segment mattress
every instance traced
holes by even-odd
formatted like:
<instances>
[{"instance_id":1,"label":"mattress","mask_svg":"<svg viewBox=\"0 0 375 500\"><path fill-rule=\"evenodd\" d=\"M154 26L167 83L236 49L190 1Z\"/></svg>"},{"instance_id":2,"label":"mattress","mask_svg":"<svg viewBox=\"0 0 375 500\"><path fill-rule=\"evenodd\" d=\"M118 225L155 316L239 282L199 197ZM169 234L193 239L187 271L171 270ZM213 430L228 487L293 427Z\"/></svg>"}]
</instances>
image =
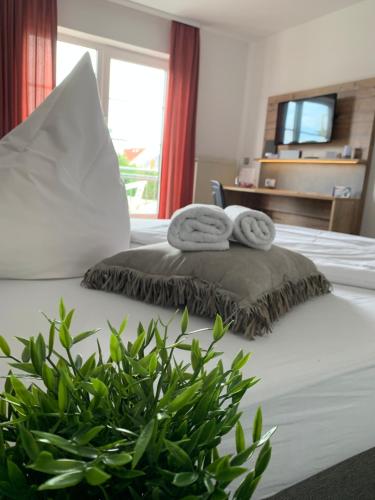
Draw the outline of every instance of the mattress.
<instances>
[{"instance_id":1,"label":"mattress","mask_svg":"<svg viewBox=\"0 0 375 500\"><path fill-rule=\"evenodd\" d=\"M276 224L276 235L275 244L303 254L314 261L317 266L332 282L347 285L375 289L375 239L346 234L286 225ZM151 220L131 219L133 245L141 245L165 241L169 220Z\"/></svg>"},{"instance_id":2,"label":"mattress","mask_svg":"<svg viewBox=\"0 0 375 500\"><path fill-rule=\"evenodd\" d=\"M337 284L331 295L317 298L295 308L275 324L273 333L253 341L229 333L221 340L220 349L223 353L224 363L229 364L240 349L253 352L253 357L245 369L246 376L255 375L261 378L261 382L251 389L242 403L242 423L250 438L253 417L257 406L261 403L264 414L265 429L278 424L278 430L272 441L273 449L272 461L254 497L260 500L355 454L375 445L375 435L373 430L375 371L375 290ZM57 316L58 300L63 296L67 307L75 307L77 312L73 325L77 332L93 328L102 328L99 338L106 352L109 337L106 325L107 318L114 324L119 324L125 315L130 315L126 334L130 340L135 338L138 321L146 323L154 316L169 319L173 311L149 305L112 294L81 288L79 279L30 281L0 280L0 331L14 347L17 343L11 339L15 336L28 336L47 331L47 324L40 311L52 317ZM95 349L95 340L90 338L78 346L83 355L90 353ZM197 329L210 326L210 320L191 317L191 328ZM202 347L208 346L211 339L209 331L199 334ZM229 436L223 443L223 448L230 453L233 449L233 440ZM175 328L170 330L171 337L178 333L178 319ZM2 361L1 371L6 370Z\"/></svg>"}]
</instances>

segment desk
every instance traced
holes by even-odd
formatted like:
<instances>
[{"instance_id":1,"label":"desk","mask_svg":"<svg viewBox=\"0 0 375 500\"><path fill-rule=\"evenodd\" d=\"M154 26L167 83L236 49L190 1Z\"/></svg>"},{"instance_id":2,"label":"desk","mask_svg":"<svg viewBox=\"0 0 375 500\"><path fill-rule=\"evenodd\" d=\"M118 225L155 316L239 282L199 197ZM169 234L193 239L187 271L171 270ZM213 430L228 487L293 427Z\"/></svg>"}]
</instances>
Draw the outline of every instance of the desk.
<instances>
[{"instance_id":1,"label":"desk","mask_svg":"<svg viewBox=\"0 0 375 500\"><path fill-rule=\"evenodd\" d=\"M263 211L269 215L276 223L280 223L313 228L353 234L359 234L359 214L360 200L356 198L334 198L333 196L324 194L262 188L247 188L236 186L225 185L224 188L227 204L236 204Z\"/></svg>"}]
</instances>

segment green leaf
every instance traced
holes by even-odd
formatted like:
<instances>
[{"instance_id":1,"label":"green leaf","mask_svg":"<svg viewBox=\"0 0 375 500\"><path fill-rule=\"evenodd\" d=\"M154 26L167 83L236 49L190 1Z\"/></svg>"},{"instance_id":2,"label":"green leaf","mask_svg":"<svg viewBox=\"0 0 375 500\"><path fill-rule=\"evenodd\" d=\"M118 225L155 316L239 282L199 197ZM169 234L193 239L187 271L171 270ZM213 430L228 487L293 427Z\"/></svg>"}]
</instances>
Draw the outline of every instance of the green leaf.
<instances>
[{"instance_id":1,"label":"green leaf","mask_svg":"<svg viewBox=\"0 0 375 500\"><path fill-rule=\"evenodd\" d=\"M192 367L194 371L198 369L200 367L202 355L201 357L201 350L199 345L199 341L197 339L193 339L192 341L191 348L191 361Z\"/></svg>"},{"instance_id":2,"label":"green leaf","mask_svg":"<svg viewBox=\"0 0 375 500\"><path fill-rule=\"evenodd\" d=\"M271 429L261 436L260 440L256 443L257 447L259 447L263 445L264 443L270 439L277 429L277 427L275 426L271 428Z\"/></svg>"},{"instance_id":3,"label":"green leaf","mask_svg":"<svg viewBox=\"0 0 375 500\"><path fill-rule=\"evenodd\" d=\"M20 469L12 460L8 459L7 462L7 466L8 476L11 484L18 489L26 488L27 484L26 478Z\"/></svg>"},{"instance_id":4,"label":"green leaf","mask_svg":"<svg viewBox=\"0 0 375 500\"><path fill-rule=\"evenodd\" d=\"M65 318L65 314L66 314L64 302L62 298L60 299L59 308L59 313L60 319L62 322Z\"/></svg>"},{"instance_id":5,"label":"green leaf","mask_svg":"<svg viewBox=\"0 0 375 500\"><path fill-rule=\"evenodd\" d=\"M30 346L30 345L28 341L24 348L21 355L22 360L24 363L28 363L29 362L31 357Z\"/></svg>"},{"instance_id":6,"label":"green leaf","mask_svg":"<svg viewBox=\"0 0 375 500\"><path fill-rule=\"evenodd\" d=\"M261 450L257 459L255 466L255 475L256 477L261 476L267 467L271 457L272 449L269 441L267 441Z\"/></svg>"},{"instance_id":7,"label":"green leaf","mask_svg":"<svg viewBox=\"0 0 375 500\"><path fill-rule=\"evenodd\" d=\"M29 344L29 340L25 339L21 337L16 336L15 338L21 343L25 346L28 346Z\"/></svg>"},{"instance_id":8,"label":"green leaf","mask_svg":"<svg viewBox=\"0 0 375 500\"><path fill-rule=\"evenodd\" d=\"M125 316L125 317L121 324L119 328L118 333L120 335L125 331L128 321L128 316Z\"/></svg>"},{"instance_id":9,"label":"green leaf","mask_svg":"<svg viewBox=\"0 0 375 500\"><path fill-rule=\"evenodd\" d=\"M79 354L77 354L74 360L74 365L78 371L82 366L83 360L81 355Z\"/></svg>"},{"instance_id":10,"label":"green leaf","mask_svg":"<svg viewBox=\"0 0 375 500\"><path fill-rule=\"evenodd\" d=\"M100 425L93 427L86 432L79 436L75 438L75 440L78 444L82 445L86 445L87 444L95 438L105 427L106 426Z\"/></svg>"},{"instance_id":11,"label":"green leaf","mask_svg":"<svg viewBox=\"0 0 375 500\"><path fill-rule=\"evenodd\" d=\"M44 483L38 488L39 491L52 490L62 489L72 487L80 483L84 477L84 471L71 471L73 472L68 472L54 477L48 480Z\"/></svg>"},{"instance_id":12,"label":"green leaf","mask_svg":"<svg viewBox=\"0 0 375 500\"><path fill-rule=\"evenodd\" d=\"M202 386L202 382L199 381L188 387L177 396L174 400L169 403L168 408L169 412L176 412L186 405L192 401L196 394Z\"/></svg>"},{"instance_id":13,"label":"green leaf","mask_svg":"<svg viewBox=\"0 0 375 500\"><path fill-rule=\"evenodd\" d=\"M54 391L56 387L56 380L57 380L53 370L45 363L44 362L42 369L42 378L45 385L50 391Z\"/></svg>"},{"instance_id":14,"label":"green leaf","mask_svg":"<svg viewBox=\"0 0 375 500\"><path fill-rule=\"evenodd\" d=\"M234 396L240 394L242 398L242 396L248 389L254 385L259 382L260 379L257 379L256 377L252 377L250 378L242 381L230 387L230 392L231 396Z\"/></svg>"},{"instance_id":15,"label":"green leaf","mask_svg":"<svg viewBox=\"0 0 375 500\"><path fill-rule=\"evenodd\" d=\"M69 311L69 312L66 316L64 320L64 322L68 330L70 328L72 320L75 310L73 309Z\"/></svg>"},{"instance_id":16,"label":"green leaf","mask_svg":"<svg viewBox=\"0 0 375 500\"><path fill-rule=\"evenodd\" d=\"M173 347L182 350L191 351L192 347L191 344L183 343L179 343L181 342L174 344L170 347Z\"/></svg>"},{"instance_id":17,"label":"green leaf","mask_svg":"<svg viewBox=\"0 0 375 500\"><path fill-rule=\"evenodd\" d=\"M155 324L154 320L151 320L149 323L147 330L146 343L147 344L149 344L153 338L154 336L154 328ZM143 330L144 329L142 323L140 323L138 329L140 326Z\"/></svg>"},{"instance_id":18,"label":"green leaf","mask_svg":"<svg viewBox=\"0 0 375 500\"><path fill-rule=\"evenodd\" d=\"M237 466L241 465L247 461L253 454L256 448L256 443L250 446L232 458L230 462L232 466Z\"/></svg>"},{"instance_id":19,"label":"green leaf","mask_svg":"<svg viewBox=\"0 0 375 500\"><path fill-rule=\"evenodd\" d=\"M97 396L102 397L107 397L108 395L108 389L105 383L101 381L102 380L96 378L92 378L91 381L93 387Z\"/></svg>"},{"instance_id":20,"label":"green leaf","mask_svg":"<svg viewBox=\"0 0 375 500\"><path fill-rule=\"evenodd\" d=\"M68 394L67 389L65 383L65 382L62 378L59 380L58 387L58 407L61 414L63 414L67 406L68 400Z\"/></svg>"},{"instance_id":21,"label":"green leaf","mask_svg":"<svg viewBox=\"0 0 375 500\"><path fill-rule=\"evenodd\" d=\"M1 334L0 336L0 348L2 352L3 352L5 356L9 357L11 355L11 351L9 346L7 342L3 336Z\"/></svg>"},{"instance_id":22,"label":"green leaf","mask_svg":"<svg viewBox=\"0 0 375 500\"><path fill-rule=\"evenodd\" d=\"M130 350L130 355L133 357L137 356L144 343L146 335L146 334L144 331L140 333L140 334L136 339L133 344Z\"/></svg>"},{"instance_id":23,"label":"green leaf","mask_svg":"<svg viewBox=\"0 0 375 500\"><path fill-rule=\"evenodd\" d=\"M135 373L140 375L143 377L147 377L148 375L148 370L142 366L141 362L137 360L132 358L128 358L128 361Z\"/></svg>"},{"instance_id":24,"label":"green leaf","mask_svg":"<svg viewBox=\"0 0 375 500\"><path fill-rule=\"evenodd\" d=\"M1 481L0 479L0 490L1 496L0 498L18 500L20 497L19 492L16 486L14 487L7 481Z\"/></svg>"},{"instance_id":25,"label":"green leaf","mask_svg":"<svg viewBox=\"0 0 375 500\"><path fill-rule=\"evenodd\" d=\"M9 393L11 392L13 387L12 384L10 376L12 375L12 371L10 369L6 378L5 382L4 387L5 392Z\"/></svg>"},{"instance_id":26,"label":"green leaf","mask_svg":"<svg viewBox=\"0 0 375 500\"><path fill-rule=\"evenodd\" d=\"M254 442L258 441L261 437L262 429L262 412L260 407L258 407L255 418L254 417L253 430L253 442Z\"/></svg>"},{"instance_id":27,"label":"green leaf","mask_svg":"<svg viewBox=\"0 0 375 500\"><path fill-rule=\"evenodd\" d=\"M78 334L73 338L72 343L74 345L94 335L99 332L99 329L94 329L96 330L91 330L83 332L79 334Z\"/></svg>"},{"instance_id":28,"label":"green leaf","mask_svg":"<svg viewBox=\"0 0 375 500\"><path fill-rule=\"evenodd\" d=\"M118 453L109 453L104 455L101 459L105 464L111 467L119 467L131 462L133 457L129 454L125 452L120 452Z\"/></svg>"},{"instance_id":29,"label":"green leaf","mask_svg":"<svg viewBox=\"0 0 375 500\"><path fill-rule=\"evenodd\" d=\"M49 334L48 347L48 356L51 356L52 352L53 352L55 335L55 322L53 321L50 326Z\"/></svg>"},{"instance_id":30,"label":"green leaf","mask_svg":"<svg viewBox=\"0 0 375 500\"><path fill-rule=\"evenodd\" d=\"M91 485L96 486L102 484L111 478L111 475L110 475L98 467L96 466L91 466L93 467L88 467L85 472L85 478L87 482Z\"/></svg>"},{"instance_id":31,"label":"green leaf","mask_svg":"<svg viewBox=\"0 0 375 500\"><path fill-rule=\"evenodd\" d=\"M237 371L235 370L240 370L248 361L250 358L252 354L253 353L248 353L245 355L243 355L243 351L241 350L236 357L232 363L232 370Z\"/></svg>"},{"instance_id":32,"label":"green leaf","mask_svg":"<svg viewBox=\"0 0 375 500\"><path fill-rule=\"evenodd\" d=\"M36 372L41 375L42 370L43 360L33 338L31 338L29 342L31 360Z\"/></svg>"},{"instance_id":33,"label":"green leaf","mask_svg":"<svg viewBox=\"0 0 375 500\"><path fill-rule=\"evenodd\" d=\"M212 494L210 497L210 500L228 500L228 496L226 492L222 489L216 489Z\"/></svg>"},{"instance_id":34,"label":"green leaf","mask_svg":"<svg viewBox=\"0 0 375 500\"><path fill-rule=\"evenodd\" d=\"M18 378L12 375L11 374L10 379L13 387L17 396L21 401L23 403L28 406L31 406L33 403L33 398L31 393L30 392Z\"/></svg>"},{"instance_id":35,"label":"green leaf","mask_svg":"<svg viewBox=\"0 0 375 500\"><path fill-rule=\"evenodd\" d=\"M65 349L70 349L73 343L73 340L65 324L63 322L60 326L59 331L59 336L61 344Z\"/></svg>"},{"instance_id":36,"label":"green leaf","mask_svg":"<svg viewBox=\"0 0 375 500\"><path fill-rule=\"evenodd\" d=\"M118 332L117 331L110 322L111 321L107 321L107 324L110 329L111 333L116 336L118 336Z\"/></svg>"},{"instance_id":37,"label":"green leaf","mask_svg":"<svg viewBox=\"0 0 375 500\"><path fill-rule=\"evenodd\" d=\"M102 351L101 346L101 345L98 339L96 339L96 342L98 351L99 365L103 365L104 364ZM82 362L81 365L82 367ZM83 363L83 360L82 361Z\"/></svg>"},{"instance_id":38,"label":"green leaf","mask_svg":"<svg viewBox=\"0 0 375 500\"><path fill-rule=\"evenodd\" d=\"M216 316L213 328L213 337L215 341L216 341L220 340L225 333L222 319L220 315L216 315Z\"/></svg>"},{"instance_id":39,"label":"green leaf","mask_svg":"<svg viewBox=\"0 0 375 500\"><path fill-rule=\"evenodd\" d=\"M180 325L182 335L183 334L185 334L187 330L189 322L189 315L187 307L186 306L183 312Z\"/></svg>"},{"instance_id":40,"label":"green leaf","mask_svg":"<svg viewBox=\"0 0 375 500\"><path fill-rule=\"evenodd\" d=\"M65 363L59 366L58 362L58 366L60 373L60 380L62 380L65 384L67 389L69 389L73 392L75 390L74 383L72 377L73 376L70 371L67 364Z\"/></svg>"},{"instance_id":41,"label":"green leaf","mask_svg":"<svg viewBox=\"0 0 375 500\"><path fill-rule=\"evenodd\" d=\"M213 493L213 492L215 488L216 482L213 477L209 474L206 474L204 478L204 483L208 493L210 494Z\"/></svg>"},{"instance_id":42,"label":"green leaf","mask_svg":"<svg viewBox=\"0 0 375 500\"><path fill-rule=\"evenodd\" d=\"M190 456L188 455L186 451L182 449L179 445L166 439L165 440L165 445L167 449L172 456L175 461L180 465L186 468L190 469L192 468L192 464Z\"/></svg>"},{"instance_id":43,"label":"green leaf","mask_svg":"<svg viewBox=\"0 0 375 500\"><path fill-rule=\"evenodd\" d=\"M95 353L89 357L80 370L81 375L84 377L89 377L92 373L95 367L96 362L95 361Z\"/></svg>"},{"instance_id":44,"label":"green leaf","mask_svg":"<svg viewBox=\"0 0 375 500\"><path fill-rule=\"evenodd\" d=\"M246 472L247 472L247 468L241 467L228 467L221 470L216 474L216 478L217 480L222 482L229 483L236 479L238 477Z\"/></svg>"},{"instance_id":45,"label":"green leaf","mask_svg":"<svg viewBox=\"0 0 375 500\"><path fill-rule=\"evenodd\" d=\"M222 456L224 457L219 457L215 459L215 461L208 465L207 470L211 473L217 475L223 468L228 467L229 461L230 456Z\"/></svg>"},{"instance_id":46,"label":"green leaf","mask_svg":"<svg viewBox=\"0 0 375 500\"><path fill-rule=\"evenodd\" d=\"M173 481L173 484L178 487L184 487L188 486L192 484L198 480L199 476L197 472L181 472L183 473L179 473L175 474Z\"/></svg>"},{"instance_id":47,"label":"green leaf","mask_svg":"<svg viewBox=\"0 0 375 500\"><path fill-rule=\"evenodd\" d=\"M57 435L51 433L39 431L31 431L37 437L39 442L46 443L57 447L58 448L71 453L75 455L79 455L83 457L90 458L97 458L97 452L94 447L83 446L76 444Z\"/></svg>"},{"instance_id":48,"label":"green leaf","mask_svg":"<svg viewBox=\"0 0 375 500\"><path fill-rule=\"evenodd\" d=\"M237 453L241 453L245 449L246 445L244 432L242 426L240 422L237 422L236 429L235 438L236 436L236 449Z\"/></svg>"},{"instance_id":49,"label":"green leaf","mask_svg":"<svg viewBox=\"0 0 375 500\"><path fill-rule=\"evenodd\" d=\"M39 454L40 450L38 445L36 441L30 432L23 425L19 425L18 428L21 440L22 446L25 451L31 460L35 460Z\"/></svg>"},{"instance_id":50,"label":"green leaf","mask_svg":"<svg viewBox=\"0 0 375 500\"><path fill-rule=\"evenodd\" d=\"M29 363L20 363L16 362L14 363L9 363L9 365L20 370L33 375L37 375L37 373L35 369L33 364Z\"/></svg>"},{"instance_id":51,"label":"green leaf","mask_svg":"<svg viewBox=\"0 0 375 500\"><path fill-rule=\"evenodd\" d=\"M154 331L156 344L158 348L159 349L163 349L165 346L165 342L160 335L160 334L156 326L155 325Z\"/></svg>"},{"instance_id":52,"label":"green leaf","mask_svg":"<svg viewBox=\"0 0 375 500\"><path fill-rule=\"evenodd\" d=\"M41 364L45 361L46 355L46 347L44 339L42 335L40 334L39 334L35 343L35 346L38 352L38 357L41 361L40 360Z\"/></svg>"},{"instance_id":53,"label":"green leaf","mask_svg":"<svg viewBox=\"0 0 375 500\"><path fill-rule=\"evenodd\" d=\"M144 476L147 474L143 471L139 470L131 470L123 468L122 469L118 469L116 472L116 475L128 480Z\"/></svg>"},{"instance_id":54,"label":"green leaf","mask_svg":"<svg viewBox=\"0 0 375 500\"><path fill-rule=\"evenodd\" d=\"M156 352L154 352L150 357L149 365L148 367L149 375L152 376L156 370L157 369L158 357Z\"/></svg>"},{"instance_id":55,"label":"green leaf","mask_svg":"<svg viewBox=\"0 0 375 500\"><path fill-rule=\"evenodd\" d=\"M86 464L86 462L82 461L66 459L61 459L55 460L52 454L46 451L42 451L37 457L35 461L29 468L41 472L52 475L65 473L70 472L74 472L83 471Z\"/></svg>"},{"instance_id":56,"label":"green leaf","mask_svg":"<svg viewBox=\"0 0 375 500\"><path fill-rule=\"evenodd\" d=\"M254 471L250 471L248 475L245 478L237 489L234 494L234 500L249 500L252 496L261 478L262 477L254 478Z\"/></svg>"},{"instance_id":57,"label":"green leaf","mask_svg":"<svg viewBox=\"0 0 375 500\"><path fill-rule=\"evenodd\" d=\"M119 363L122 359L121 345L120 344L118 337L114 334L112 332L110 339L110 354L112 359L115 363Z\"/></svg>"},{"instance_id":58,"label":"green leaf","mask_svg":"<svg viewBox=\"0 0 375 500\"><path fill-rule=\"evenodd\" d=\"M134 453L132 463L132 468L134 469L143 455L152 437L154 429L154 424L155 426L154 420L150 420L143 429L138 438L135 445L134 449Z\"/></svg>"}]
</instances>

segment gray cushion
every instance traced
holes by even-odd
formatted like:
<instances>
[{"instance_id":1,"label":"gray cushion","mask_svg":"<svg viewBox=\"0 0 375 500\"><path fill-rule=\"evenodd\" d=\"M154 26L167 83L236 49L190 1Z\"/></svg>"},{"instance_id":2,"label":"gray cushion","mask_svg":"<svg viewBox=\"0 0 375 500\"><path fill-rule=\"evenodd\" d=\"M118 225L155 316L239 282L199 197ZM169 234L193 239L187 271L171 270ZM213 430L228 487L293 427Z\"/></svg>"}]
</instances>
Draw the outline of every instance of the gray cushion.
<instances>
[{"instance_id":1,"label":"gray cushion","mask_svg":"<svg viewBox=\"0 0 375 500\"><path fill-rule=\"evenodd\" d=\"M87 287L121 294L153 304L167 306L188 306L189 312L208 317L214 317L217 312L227 321L232 321L231 331L242 333L250 338L270 331L272 323L293 306L313 297L330 292L330 284L323 275L319 273L313 262L300 254L275 246L268 252L248 248L231 242L230 250L222 252L212 251L186 252L173 248L167 243L161 243L128 250L102 261L87 271L82 284Z\"/></svg>"}]
</instances>

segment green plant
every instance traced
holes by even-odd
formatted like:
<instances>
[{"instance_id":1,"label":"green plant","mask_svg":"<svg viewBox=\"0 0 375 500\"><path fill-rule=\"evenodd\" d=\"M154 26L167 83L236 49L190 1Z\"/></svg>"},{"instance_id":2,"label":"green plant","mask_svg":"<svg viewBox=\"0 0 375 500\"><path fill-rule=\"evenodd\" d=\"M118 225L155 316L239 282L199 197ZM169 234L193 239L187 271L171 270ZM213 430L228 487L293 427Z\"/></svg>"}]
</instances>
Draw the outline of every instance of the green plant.
<instances>
[{"instance_id":1,"label":"green plant","mask_svg":"<svg viewBox=\"0 0 375 500\"><path fill-rule=\"evenodd\" d=\"M0 348L12 367L6 379L4 389L0 396L0 498L29 499L113 499L117 498L150 499L182 498L186 500L231 498L242 500L250 498L270 460L271 453L270 438L275 428L262 435L262 414L259 408L255 417L251 444L246 444L245 434L239 420L238 406L246 391L258 381L255 377L244 379L241 372L250 355L239 352L230 368L225 368L214 348L228 329L217 315L212 331L212 341L208 349L201 349L198 338L203 330L188 333L188 311L183 312L180 326L181 332L171 344L168 340L168 330L172 324L152 320L146 329L140 323L135 342L125 342L126 318L117 330L110 323L109 358L105 358L97 340L97 352L83 360L80 354L72 355L76 345L98 332L94 330L72 335L71 326L74 310L67 312L61 300L59 310L60 320L48 320L50 325L47 341L40 333L36 338L18 338L23 347L20 359L13 355L5 339L0 336ZM221 438L235 428L235 454L221 455L219 448ZM234 493L227 493L230 483L246 473L245 478ZM256 451L257 457L251 471L244 465ZM177 360L179 350L190 358L190 362Z\"/></svg>"}]
</instances>

